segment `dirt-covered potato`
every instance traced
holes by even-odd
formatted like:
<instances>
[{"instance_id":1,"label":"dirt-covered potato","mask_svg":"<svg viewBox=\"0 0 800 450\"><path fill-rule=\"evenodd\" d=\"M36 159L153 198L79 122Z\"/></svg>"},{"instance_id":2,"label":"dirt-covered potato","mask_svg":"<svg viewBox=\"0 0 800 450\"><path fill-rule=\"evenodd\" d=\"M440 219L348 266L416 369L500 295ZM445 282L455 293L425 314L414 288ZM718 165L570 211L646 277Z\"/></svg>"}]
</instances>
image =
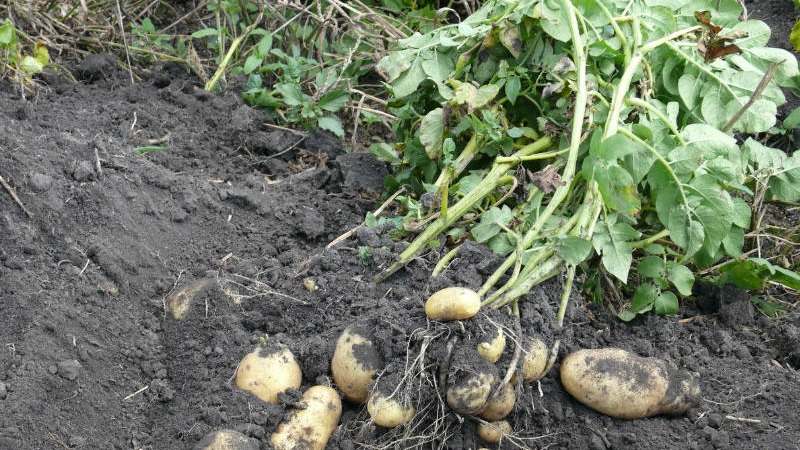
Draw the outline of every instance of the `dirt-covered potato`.
<instances>
[{"instance_id":1,"label":"dirt-covered potato","mask_svg":"<svg viewBox=\"0 0 800 450\"><path fill-rule=\"evenodd\" d=\"M660 414L682 414L698 403L700 395L699 383L695 375L669 367L665 361L654 358L644 358L618 348L580 350L568 355L561 364L561 380L564 387L574 398L585 405L609 416L625 419L634 419L648 417Z\"/></svg>"},{"instance_id":2,"label":"dirt-covered potato","mask_svg":"<svg viewBox=\"0 0 800 450\"><path fill-rule=\"evenodd\" d=\"M434 320L448 321L449 320L464 320L472 317L480 310L481 304L481 300L477 293L467 288L459 287L449 287L438 291L429 297L425 304L425 311L428 318Z\"/></svg>"},{"instance_id":3,"label":"dirt-covered potato","mask_svg":"<svg viewBox=\"0 0 800 450\"><path fill-rule=\"evenodd\" d=\"M506 340L505 335L501 327L491 327L491 331L482 336L476 348L478 354L491 363L496 363L500 358L506 346Z\"/></svg>"},{"instance_id":4,"label":"dirt-covered potato","mask_svg":"<svg viewBox=\"0 0 800 450\"><path fill-rule=\"evenodd\" d=\"M302 375L300 367L289 349L282 345L273 345L267 347L259 346L243 358L237 369L235 379L236 386L241 389L250 392L265 402L278 403L278 394L290 389L297 389L301 386Z\"/></svg>"},{"instance_id":5,"label":"dirt-covered potato","mask_svg":"<svg viewBox=\"0 0 800 450\"><path fill-rule=\"evenodd\" d=\"M541 339L535 338L527 338L523 348L523 352L520 365L517 372L523 381L529 382L536 381L545 376L549 369L548 367L549 349L547 345Z\"/></svg>"},{"instance_id":6,"label":"dirt-covered potato","mask_svg":"<svg viewBox=\"0 0 800 450\"><path fill-rule=\"evenodd\" d=\"M276 431L271 435L270 440L275 450L324 450L330 437L337 426L342 413L342 404L337 391L330 387L318 385L305 390L300 403L305 405L305 409L295 409L291 411L289 419L279 425Z\"/></svg>"},{"instance_id":7,"label":"dirt-covered potato","mask_svg":"<svg viewBox=\"0 0 800 450\"><path fill-rule=\"evenodd\" d=\"M206 434L195 446L193 450L258 450L259 446L258 442L237 431L226 429L221 429Z\"/></svg>"},{"instance_id":8,"label":"dirt-covered potato","mask_svg":"<svg viewBox=\"0 0 800 450\"><path fill-rule=\"evenodd\" d=\"M378 371L382 368L384 364L373 343L372 338L367 331L354 327L347 327L337 340L335 351L331 363L332 376L336 385L343 393L348 400L357 403L362 403L367 400L369 387Z\"/></svg>"},{"instance_id":9,"label":"dirt-covered potato","mask_svg":"<svg viewBox=\"0 0 800 450\"><path fill-rule=\"evenodd\" d=\"M178 321L186 317L190 309L191 304L196 296L207 287L212 284L214 280L210 278L204 278L195 281L192 283L168 294L165 300L166 307L172 317Z\"/></svg>"},{"instance_id":10,"label":"dirt-covered potato","mask_svg":"<svg viewBox=\"0 0 800 450\"><path fill-rule=\"evenodd\" d=\"M512 430L510 423L505 420L500 420L500 421L488 423L479 423L476 430L479 437L488 444L497 444L506 435L510 434Z\"/></svg>"},{"instance_id":11,"label":"dirt-covered potato","mask_svg":"<svg viewBox=\"0 0 800 450\"><path fill-rule=\"evenodd\" d=\"M516 401L516 394L513 386L509 383L504 383L499 386L495 394L491 395L479 414L480 417L490 422L499 420L507 416L512 410Z\"/></svg>"},{"instance_id":12,"label":"dirt-covered potato","mask_svg":"<svg viewBox=\"0 0 800 450\"><path fill-rule=\"evenodd\" d=\"M474 349L465 346L458 349L453 353L447 378L446 402L456 412L462 414L474 414L479 412L485 405L498 379L498 371L495 365L490 363L478 355Z\"/></svg>"}]
</instances>

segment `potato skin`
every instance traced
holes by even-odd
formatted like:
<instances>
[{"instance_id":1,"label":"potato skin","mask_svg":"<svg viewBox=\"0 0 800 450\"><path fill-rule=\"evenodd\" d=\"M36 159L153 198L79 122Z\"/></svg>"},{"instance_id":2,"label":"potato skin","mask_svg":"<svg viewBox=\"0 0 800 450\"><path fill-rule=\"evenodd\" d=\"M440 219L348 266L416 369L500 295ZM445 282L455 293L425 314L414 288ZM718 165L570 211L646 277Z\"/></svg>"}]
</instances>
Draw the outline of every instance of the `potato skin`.
<instances>
[{"instance_id":1,"label":"potato skin","mask_svg":"<svg viewBox=\"0 0 800 450\"><path fill-rule=\"evenodd\" d=\"M304 392L301 402L306 405L306 409L296 409L291 411L289 419L279 425L276 431L271 435L270 440L275 450L324 450L330 437L337 426L342 413L342 403L336 390L326 386L319 385L311 387Z\"/></svg>"},{"instance_id":2,"label":"potato skin","mask_svg":"<svg viewBox=\"0 0 800 450\"><path fill-rule=\"evenodd\" d=\"M547 374L548 370L547 366L549 353L549 348L542 340L533 338L528 340L523 350L523 357L518 372L523 381L530 382L539 380Z\"/></svg>"},{"instance_id":3,"label":"potato skin","mask_svg":"<svg viewBox=\"0 0 800 450\"><path fill-rule=\"evenodd\" d=\"M388 428L394 428L409 422L416 414L416 410L412 404L405 405L394 398L387 397L382 393L376 390L370 394L367 404L367 409L370 416L377 425Z\"/></svg>"},{"instance_id":4,"label":"potato skin","mask_svg":"<svg viewBox=\"0 0 800 450\"><path fill-rule=\"evenodd\" d=\"M504 383L498 387L498 391L495 395L490 397L478 415L487 421L492 422L499 420L505 417L511 412L515 405L516 399L516 394L513 386L509 383Z\"/></svg>"},{"instance_id":5,"label":"potato skin","mask_svg":"<svg viewBox=\"0 0 800 450\"><path fill-rule=\"evenodd\" d=\"M493 335L486 336L478 343L476 350L483 358L492 363L496 363L500 358L506 347L506 339L502 328L496 327Z\"/></svg>"},{"instance_id":6,"label":"potato skin","mask_svg":"<svg viewBox=\"0 0 800 450\"><path fill-rule=\"evenodd\" d=\"M348 400L357 403L362 403L367 400L369 387L378 371L384 364L382 359L376 350L369 334L354 327L347 327L337 340L335 351L331 363L331 371L335 384L343 393Z\"/></svg>"},{"instance_id":7,"label":"potato skin","mask_svg":"<svg viewBox=\"0 0 800 450\"><path fill-rule=\"evenodd\" d=\"M237 431L226 429L222 429L208 433L195 445L194 450L259 450L259 446L258 442Z\"/></svg>"},{"instance_id":8,"label":"potato skin","mask_svg":"<svg viewBox=\"0 0 800 450\"><path fill-rule=\"evenodd\" d=\"M579 350L567 356L561 364L561 380L565 390L581 403L604 414L621 419L635 419L649 417L660 414L682 414L699 402L700 390L696 375L670 368L664 361L654 358L645 358L617 348Z\"/></svg>"},{"instance_id":9,"label":"potato skin","mask_svg":"<svg viewBox=\"0 0 800 450\"><path fill-rule=\"evenodd\" d=\"M467 288L459 287L449 287L438 291L429 297L425 304L425 311L428 318L434 320L448 321L451 320L462 320L470 318L477 314L481 306L481 300L477 293Z\"/></svg>"},{"instance_id":10,"label":"potato skin","mask_svg":"<svg viewBox=\"0 0 800 450\"><path fill-rule=\"evenodd\" d=\"M499 443L503 436L510 434L512 430L510 423L505 420L489 423L479 423L476 429L478 436L484 441L489 444L495 444Z\"/></svg>"},{"instance_id":11,"label":"potato skin","mask_svg":"<svg viewBox=\"0 0 800 450\"><path fill-rule=\"evenodd\" d=\"M490 363L477 354L474 348L468 346L464 346L454 350L447 376L446 389L446 400L451 409L460 414L475 414L480 412L484 407L498 380L498 369L494 364Z\"/></svg>"},{"instance_id":12,"label":"potato skin","mask_svg":"<svg viewBox=\"0 0 800 450\"><path fill-rule=\"evenodd\" d=\"M286 346L278 345L270 348L259 346L243 358L236 370L235 381L237 387L251 393L262 400L271 403L278 403L278 394L290 389L297 389L301 386L302 376L300 367L290 350Z\"/></svg>"}]
</instances>

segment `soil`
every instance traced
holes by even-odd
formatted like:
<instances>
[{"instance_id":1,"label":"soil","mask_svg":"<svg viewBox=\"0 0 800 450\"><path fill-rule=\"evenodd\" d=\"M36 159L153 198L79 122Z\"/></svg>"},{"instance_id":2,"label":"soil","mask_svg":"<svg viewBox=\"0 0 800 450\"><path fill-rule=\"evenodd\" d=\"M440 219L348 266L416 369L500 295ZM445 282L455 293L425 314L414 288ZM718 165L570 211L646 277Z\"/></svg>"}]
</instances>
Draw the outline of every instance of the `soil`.
<instances>
[{"instance_id":1,"label":"soil","mask_svg":"<svg viewBox=\"0 0 800 450\"><path fill-rule=\"evenodd\" d=\"M78 84L52 74L45 76L46 90L22 100L11 85L0 84L0 174L19 198L20 206L4 188L0 194L0 449L121 449L164 450L193 448L209 431L237 429L259 448L269 448L269 435L297 402L300 392L289 392L278 405L267 404L236 388L231 381L240 359L263 341L287 344L303 368L302 390L314 384L330 384L329 364L337 336L353 323L372 330L374 343L389 367L384 379L408 388L402 392L428 420L410 433L371 426L364 411L348 402L328 449L407 448L472 449L488 446L475 437L476 420L454 414L439 403L452 347L478 340L490 326L507 326L499 314L466 325L426 322L422 304L431 292L452 284L476 288L498 261L484 246L468 245L440 277L428 278L437 254L419 259L382 284L370 281L404 247L379 231L361 228L350 238L329 249L326 244L359 224L376 203L386 169L366 154L347 154L339 141L320 131L305 134L272 127L270 116L245 106L232 85L226 94L209 94L182 68L168 64L140 74L134 85L110 56L96 55L72 67ZM777 321L766 318L738 293L718 289L714 312L702 313L689 301L676 317L647 316L623 324L607 310L572 297L564 329L555 328L554 316L561 294L560 279L554 279L527 295L521 310L523 334L560 341L559 358L579 348L620 347L699 375L703 398L684 415L629 421L609 418L576 402L560 387L557 365L541 382L518 385L517 406L508 419L516 433L501 448L628 449L799 449L800 317L794 309ZM751 16L769 21L783 45L795 16L789 1L747 1ZM411 369L434 376L410 381L392 374ZM512 356L508 349L498 364L502 376Z\"/></svg>"}]
</instances>

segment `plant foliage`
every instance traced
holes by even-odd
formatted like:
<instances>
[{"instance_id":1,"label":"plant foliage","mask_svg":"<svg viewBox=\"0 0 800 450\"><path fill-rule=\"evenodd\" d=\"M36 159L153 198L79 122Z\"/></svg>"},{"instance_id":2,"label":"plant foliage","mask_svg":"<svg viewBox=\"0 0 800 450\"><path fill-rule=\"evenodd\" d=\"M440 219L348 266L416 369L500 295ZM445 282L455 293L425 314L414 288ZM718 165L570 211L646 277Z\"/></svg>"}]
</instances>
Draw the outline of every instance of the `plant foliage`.
<instances>
[{"instance_id":1,"label":"plant foliage","mask_svg":"<svg viewBox=\"0 0 800 450\"><path fill-rule=\"evenodd\" d=\"M501 305L514 301L542 280L566 270L570 280L577 267L608 273L622 283L637 283L630 307L619 313L626 321L643 312L676 313L679 296L691 295L695 270L740 257L751 222L751 208L745 200L760 185L769 186L768 198L791 202L800 201L800 160L750 139L742 143L735 136L766 132L776 124L777 107L785 102L782 87L798 88L798 62L789 51L766 47L771 30L759 20L740 20L741 6L737 0L490 0L465 20L404 39L378 66L389 80L398 144L373 146L376 155L393 164L397 173L387 181L390 188L405 186L415 194L402 197L408 206L404 224L406 231L423 230L395 264L377 278L388 276L416 255L441 233L464 234L486 244L507 258L481 289L486 304ZM761 262L752 262L754 270L767 270ZM506 284L495 286L505 276Z\"/></svg>"}]
</instances>

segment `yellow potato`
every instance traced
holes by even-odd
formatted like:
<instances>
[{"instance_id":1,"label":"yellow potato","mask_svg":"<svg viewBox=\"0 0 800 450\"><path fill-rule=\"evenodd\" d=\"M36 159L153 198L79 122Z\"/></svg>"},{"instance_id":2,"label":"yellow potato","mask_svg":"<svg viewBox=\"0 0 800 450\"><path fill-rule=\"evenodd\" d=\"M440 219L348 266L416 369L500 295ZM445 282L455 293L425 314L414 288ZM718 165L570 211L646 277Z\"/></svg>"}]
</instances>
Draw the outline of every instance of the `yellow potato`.
<instances>
[{"instance_id":1,"label":"yellow potato","mask_svg":"<svg viewBox=\"0 0 800 450\"><path fill-rule=\"evenodd\" d=\"M494 334L486 336L479 342L476 349L479 355L480 355L489 362L494 363L498 361L502 355L506 345L506 339L502 328L498 327L494 327L496 331Z\"/></svg>"},{"instance_id":2,"label":"yellow potato","mask_svg":"<svg viewBox=\"0 0 800 450\"><path fill-rule=\"evenodd\" d=\"M481 304L481 300L477 293L469 289L461 287L449 287L436 292L430 296L425 305L425 311L428 318L434 320L448 321L449 320L464 320L472 317L480 310Z\"/></svg>"},{"instance_id":3,"label":"yellow potato","mask_svg":"<svg viewBox=\"0 0 800 450\"><path fill-rule=\"evenodd\" d=\"M520 366L518 372L523 381L530 382L538 380L545 376L549 369L548 364L549 349L545 343L539 339L532 338L528 340L523 348L523 353Z\"/></svg>"},{"instance_id":4,"label":"yellow potato","mask_svg":"<svg viewBox=\"0 0 800 450\"><path fill-rule=\"evenodd\" d=\"M258 442L237 431L227 429L223 429L208 433L195 445L194 450L259 450L259 446Z\"/></svg>"},{"instance_id":5,"label":"yellow potato","mask_svg":"<svg viewBox=\"0 0 800 450\"><path fill-rule=\"evenodd\" d=\"M318 385L311 387L304 392L301 402L306 405L305 409L295 409L291 411L289 419L279 425L277 429L271 436L270 440L275 450L324 450L333 432L337 427L342 411L342 403L336 390L330 387Z\"/></svg>"},{"instance_id":6,"label":"yellow potato","mask_svg":"<svg viewBox=\"0 0 800 450\"><path fill-rule=\"evenodd\" d=\"M376 389L369 395L369 399L367 403L367 410L376 425L388 428L393 428L407 423L416 415L416 410L412 404L402 402L395 398L387 396Z\"/></svg>"},{"instance_id":7,"label":"yellow potato","mask_svg":"<svg viewBox=\"0 0 800 450\"><path fill-rule=\"evenodd\" d=\"M290 350L286 346L277 345L269 348L260 346L244 357L237 368L235 379L236 386L241 389L250 392L265 402L278 403L278 394L290 389L297 389L301 386L302 376L301 369Z\"/></svg>"},{"instance_id":8,"label":"yellow potato","mask_svg":"<svg viewBox=\"0 0 800 450\"><path fill-rule=\"evenodd\" d=\"M510 423L505 420L489 423L479 423L476 430L479 437L488 444L497 444L505 436L511 433L512 429Z\"/></svg>"},{"instance_id":9,"label":"yellow potato","mask_svg":"<svg viewBox=\"0 0 800 450\"><path fill-rule=\"evenodd\" d=\"M569 355L561 363L561 380L564 387L575 399L587 406L609 416L625 419L635 419L648 417L660 414L683 414L690 408L697 404L701 393L696 375L670 368L664 361L654 358L645 358L617 348L579 350Z\"/></svg>"},{"instance_id":10,"label":"yellow potato","mask_svg":"<svg viewBox=\"0 0 800 450\"><path fill-rule=\"evenodd\" d=\"M512 410L515 405L516 399L516 394L513 386L509 383L504 383L498 388L498 392L490 397L482 409L479 414L480 417L490 422L499 420L507 416Z\"/></svg>"},{"instance_id":11,"label":"yellow potato","mask_svg":"<svg viewBox=\"0 0 800 450\"><path fill-rule=\"evenodd\" d=\"M337 341L336 348L331 363L332 376L336 385L344 394L347 399L356 403L362 403L367 400L369 387L378 371L383 367L383 361L374 346L369 334L352 327L348 327L342 333Z\"/></svg>"}]
</instances>

